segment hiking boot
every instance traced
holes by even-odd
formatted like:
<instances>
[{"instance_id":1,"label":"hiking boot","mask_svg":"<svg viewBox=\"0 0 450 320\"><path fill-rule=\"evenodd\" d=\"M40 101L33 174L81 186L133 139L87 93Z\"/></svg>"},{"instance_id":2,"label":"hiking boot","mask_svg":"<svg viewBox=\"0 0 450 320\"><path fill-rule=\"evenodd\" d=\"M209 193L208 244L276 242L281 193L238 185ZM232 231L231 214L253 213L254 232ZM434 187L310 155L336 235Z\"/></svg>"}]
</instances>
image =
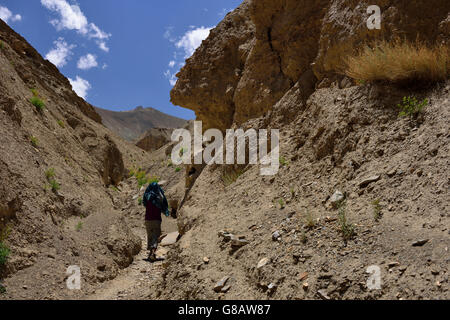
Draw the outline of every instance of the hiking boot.
<instances>
[{"instance_id":1,"label":"hiking boot","mask_svg":"<svg viewBox=\"0 0 450 320\"><path fill-rule=\"evenodd\" d=\"M154 262L158 259L156 259L156 254L154 253L150 253L148 257L148 259L150 262Z\"/></svg>"}]
</instances>

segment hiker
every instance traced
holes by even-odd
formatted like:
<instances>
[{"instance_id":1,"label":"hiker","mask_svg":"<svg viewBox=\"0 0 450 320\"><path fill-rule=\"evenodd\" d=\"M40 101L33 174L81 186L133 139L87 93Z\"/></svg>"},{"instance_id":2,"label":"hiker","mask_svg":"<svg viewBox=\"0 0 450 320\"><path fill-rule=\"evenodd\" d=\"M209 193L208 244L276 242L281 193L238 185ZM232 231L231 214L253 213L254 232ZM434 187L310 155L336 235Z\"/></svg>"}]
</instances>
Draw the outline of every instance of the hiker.
<instances>
[{"instance_id":1,"label":"hiker","mask_svg":"<svg viewBox=\"0 0 450 320\"><path fill-rule=\"evenodd\" d=\"M144 194L143 201L143 205L146 207L145 222L147 234L147 250L149 250L149 255L148 259L152 262L156 261L156 252L159 238L161 234L161 225L162 221L161 214L165 214L167 218L169 216L168 203L163 190L159 184L153 181L147 188Z\"/></svg>"}]
</instances>

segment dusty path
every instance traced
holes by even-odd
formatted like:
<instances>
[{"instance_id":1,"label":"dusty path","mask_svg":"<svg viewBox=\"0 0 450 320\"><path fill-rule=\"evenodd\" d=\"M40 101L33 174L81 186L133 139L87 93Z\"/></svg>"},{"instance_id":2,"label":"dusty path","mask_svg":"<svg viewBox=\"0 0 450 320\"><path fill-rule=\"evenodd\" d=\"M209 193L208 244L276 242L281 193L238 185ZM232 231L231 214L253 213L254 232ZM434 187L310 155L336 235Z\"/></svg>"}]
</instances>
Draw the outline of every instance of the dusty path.
<instances>
[{"instance_id":1,"label":"dusty path","mask_svg":"<svg viewBox=\"0 0 450 320\"><path fill-rule=\"evenodd\" d=\"M148 252L145 250L147 241L144 227L135 227L132 231L142 239L143 248L139 254L134 259L133 263L128 267L120 271L119 275L114 279L101 284L97 289L95 293L86 297L87 300L128 300L145 299L148 297L150 284L161 276L163 269L163 261L158 261L154 263L147 262ZM176 230L175 220L164 219L162 227L165 234ZM170 248L160 246L157 252L157 257L164 257Z\"/></svg>"}]
</instances>

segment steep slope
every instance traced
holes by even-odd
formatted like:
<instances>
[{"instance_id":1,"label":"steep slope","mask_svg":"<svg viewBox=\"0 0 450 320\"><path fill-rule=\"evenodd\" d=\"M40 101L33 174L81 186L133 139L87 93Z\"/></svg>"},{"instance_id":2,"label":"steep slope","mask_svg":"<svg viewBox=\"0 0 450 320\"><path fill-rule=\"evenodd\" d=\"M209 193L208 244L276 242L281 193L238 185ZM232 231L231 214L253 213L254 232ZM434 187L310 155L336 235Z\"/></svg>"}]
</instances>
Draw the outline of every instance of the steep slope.
<instances>
[{"instance_id":1,"label":"steep slope","mask_svg":"<svg viewBox=\"0 0 450 320\"><path fill-rule=\"evenodd\" d=\"M183 235L175 251L171 251L162 279L149 290L149 298L185 299L448 299L450 202L448 168L449 164L450 82L438 84L429 89L417 90L380 84L358 85L339 74L343 59L367 40L401 36L411 40L418 38L434 43L448 43L448 28L450 5L448 1L417 2L403 1L271 1L247 0L219 24L178 74L179 79L171 93L172 102L195 111L205 127L224 130L230 127L280 129L282 167L275 177L261 177L258 166L223 167L208 166L198 175L180 210L179 230ZM397 105L407 95L431 101L420 119L400 118ZM370 32L366 26L368 4L379 4L383 13L383 29ZM370 290L367 285L369 266L380 268L381 290ZM230 277L225 288L215 288L215 284L224 277ZM335 196L343 197L345 206L337 208Z\"/></svg>"},{"instance_id":2,"label":"steep slope","mask_svg":"<svg viewBox=\"0 0 450 320\"><path fill-rule=\"evenodd\" d=\"M131 232L120 211L119 195L125 186L123 182L128 176L127 168L142 166L149 162L144 151L118 138L101 124L101 118L91 106L73 92L69 82L50 62L46 61L19 35L0 20L0 63L2 71L0 75L0 175L2 182L0 189L0 242L10 250L10 255L5 265L0 266L0 277L7 290L0 298L49 298L76 297L90 290L98 283L115 277L121 268L128 266L141 248L141 240ZM81 292L67 290L65 282L68 265L77 265L81 267L83 288Z\"/></svg>"},{"instance_id":3,"label":"steep slope","mask_svg":"<svg viewBox=\"0 0 450 320\"><path fill-rule=\"evenodd\" d=\"M136 109L130 111L116 112L99 108L94 108L101 117L104 125L112 131L124 139L130 141L136 141L145 133L150 129L155 128L179 128L184 126L188 121L165 114L152 108L137 107Z\"/></svg>"}]
</instances>

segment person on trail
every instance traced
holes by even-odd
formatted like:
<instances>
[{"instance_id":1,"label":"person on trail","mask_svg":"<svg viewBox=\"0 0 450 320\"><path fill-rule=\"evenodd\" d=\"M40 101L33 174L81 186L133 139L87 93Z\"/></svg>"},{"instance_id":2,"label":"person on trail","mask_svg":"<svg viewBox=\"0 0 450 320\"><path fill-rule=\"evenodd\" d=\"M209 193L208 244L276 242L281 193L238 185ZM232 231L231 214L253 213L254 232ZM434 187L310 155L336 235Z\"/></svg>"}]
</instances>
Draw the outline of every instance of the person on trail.
<instances>
[{"instance_id":1,"label":"person on trail","mask_svg":"<svg viewBox=\"0 0 450 320\"><path fill-rule=\"evenodd\" d=\"M159 184L153 181L147 188L144 194L143 200L143 204L146 209L145 219L145 223L147 234L147 250L149 250L149 255L148 259L152 262L156 261L156 252L158 245L158 241L161 234L161 225L162 221L161 214L165 214L167 217L169 216L168 203L163 190Z\"/></svg>"}]
</instances>

